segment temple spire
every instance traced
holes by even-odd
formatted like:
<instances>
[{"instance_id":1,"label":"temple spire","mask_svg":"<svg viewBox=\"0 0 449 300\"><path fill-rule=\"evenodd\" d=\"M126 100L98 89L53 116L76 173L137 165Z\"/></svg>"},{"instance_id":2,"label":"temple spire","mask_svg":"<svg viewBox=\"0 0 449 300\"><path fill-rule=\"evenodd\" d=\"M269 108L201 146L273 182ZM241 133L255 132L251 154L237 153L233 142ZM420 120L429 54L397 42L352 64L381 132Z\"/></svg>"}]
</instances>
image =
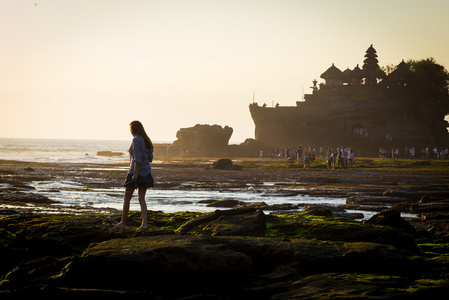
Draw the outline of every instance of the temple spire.
<instances>
[{"instance_id":1,"label":"temple spire","mask_svg":"<svg viewBox=\"0 0 449 300\"><path fill-rule=\"evenodd\" d=\"M362 67L364 74L365 79L365 83L368 85L375 84L377 83L377 78L383 77L381 76L381 72L382 73L378 64L377 53L372 44L371 45L366 51L365 58L366 59L362 62L364 63Z\"/></svg>"}]
</instances>

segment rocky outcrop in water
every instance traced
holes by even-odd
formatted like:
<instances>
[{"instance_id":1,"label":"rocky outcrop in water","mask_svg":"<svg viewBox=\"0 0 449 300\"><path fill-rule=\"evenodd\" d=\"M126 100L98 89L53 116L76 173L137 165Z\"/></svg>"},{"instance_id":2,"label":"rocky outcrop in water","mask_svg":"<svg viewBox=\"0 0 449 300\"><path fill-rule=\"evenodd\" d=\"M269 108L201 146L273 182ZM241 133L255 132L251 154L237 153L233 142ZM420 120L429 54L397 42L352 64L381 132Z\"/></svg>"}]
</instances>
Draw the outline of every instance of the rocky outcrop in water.
<instances>
[{"instance_id":1,"label":"rocky outcrop in water","mask_svg":"<svg viewBox=\"0 0 449 300\"><path fill-rule=\"evenodd\" d=\"M227 149L228 143L233 131L232 127L225 126L224 128L218 125L202 125L198 124L193 127L187 128L182 128L178 131L176 135L177 139L174 144L183 148L187 151L203 152L206 151L218 151L218 153Z\"/></svg>"},{"instance_id":2,"label":"rocky outcrop in water","mask_svg":"<svg viewBox=\"0 0 449 300\"><path fill-rule=\"evenodd\" d=\"M97 154L97 156L108 156L110 157L121 156L125 154L121 152L105 151L98 151Z\"/></svg>"}]
</instances>

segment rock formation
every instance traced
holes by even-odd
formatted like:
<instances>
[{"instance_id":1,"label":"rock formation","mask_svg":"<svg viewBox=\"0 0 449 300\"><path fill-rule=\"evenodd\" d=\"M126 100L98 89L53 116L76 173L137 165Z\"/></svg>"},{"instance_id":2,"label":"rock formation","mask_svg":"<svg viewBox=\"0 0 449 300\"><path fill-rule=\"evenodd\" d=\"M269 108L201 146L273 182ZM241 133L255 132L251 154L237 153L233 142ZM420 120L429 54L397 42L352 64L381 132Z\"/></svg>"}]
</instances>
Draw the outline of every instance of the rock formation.
<instances>
[{"instance_id":1,"label":"rock formation","mask_svg":"<svg viewBox=\"0 0 449 300\"><path fill-rule=\"evenodd\" d=\"M448 81L449 73L431 59L415 62L401 63L388 75L379 68L376 51L372 46L367 49L362 70L357 66L352 70L348 69L343 72L334 65L320 76L326 81L318 86L314 80L313 93L305 95L305 101L298 101L296 106L270 107L256 103L250 104L250 112L255 124L255 139L274 147L288 147L295 148L299 145L318 147L351 147L358 150L364 149L363 155L382 147L390 148L398 147L402 150L406 147L449 147L448 122L444 119L449 111Z\"/></svg>"},{"instance_id":2,"label":"rock formation","mask_svg":"<svg viewBox=\"0 0 449 300\"><path fill-rule=\"evenodd\" d=\"M218 125L202 125L198 124L193 127L186 128L182 128L176 133L177 139L173 144L178 145L183 148L187 151L221 151L227 148L229 140L234 130L230 127L226 126L224 128Z\"/></svg>"},{"instance_id":3,"label":"rock formation","mask_svg":"<svg viewBox=\"0 0 449 300\"><path fill-rule=\"evenodd\" d=\"M98 151L97 154L97 156L108 156L112 157L117 156L121 156L125 154L121 152L105 151Z\"/></svg>"}]
</instances>

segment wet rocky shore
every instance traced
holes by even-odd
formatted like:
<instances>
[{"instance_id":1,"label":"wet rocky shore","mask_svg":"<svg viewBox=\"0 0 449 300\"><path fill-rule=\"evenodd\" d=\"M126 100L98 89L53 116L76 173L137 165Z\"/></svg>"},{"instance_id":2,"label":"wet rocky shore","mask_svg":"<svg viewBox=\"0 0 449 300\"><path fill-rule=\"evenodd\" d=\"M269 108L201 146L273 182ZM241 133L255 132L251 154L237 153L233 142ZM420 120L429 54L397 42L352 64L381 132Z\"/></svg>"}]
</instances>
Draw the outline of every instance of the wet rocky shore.
<instances>
[{"instance_id":1,"label":"wet rocky shore","mask_svg":"<svg viewBox=\"0 0 449 300\"><path fill-rule=\"evenodd\" d=\"M186 190L193 189L229 190L266 188L267 184L279 194L286 193L347 198L345 207L310 205L300 211L281 201L279 206L249 205L242 203L218 203L216 212L209 213L190 212L168 213L149 211L149 230L136 230L140 223L140 212L131 212L128 229L116 229L111 224L120 220L120 212L113 209L99 209L62 206L33 191L30 181L77 179L88 188L121 186L127 166L29 163L13 161L0 161L0 296L4 299L30 295L126 297L137 295L152 299L417 299L424 297L440 298L449 296L449 222L449 163L445 161L416 161L384 162L368 159L358 161L358 166L352 170L328 170L318 163L306 171L300 165L278 161L239 160L233 162L241 167L236 170L213 169L211 160L192 159L155 163L153 172L158 188ZM357 221L341 212L348 209L373 211L378 214L367 220ZM412 216L401 217L401 212Z\"/></svg>"}]
</instances>

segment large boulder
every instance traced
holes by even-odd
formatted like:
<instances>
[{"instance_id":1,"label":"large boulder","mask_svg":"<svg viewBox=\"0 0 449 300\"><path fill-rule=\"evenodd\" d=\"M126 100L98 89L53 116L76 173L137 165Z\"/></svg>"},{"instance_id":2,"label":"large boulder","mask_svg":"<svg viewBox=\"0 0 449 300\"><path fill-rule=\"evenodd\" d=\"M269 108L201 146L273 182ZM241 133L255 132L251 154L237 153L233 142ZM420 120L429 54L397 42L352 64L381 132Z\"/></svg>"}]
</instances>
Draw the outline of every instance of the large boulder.
<instances>
[{"instance_id":1,"label":"large boulder","mask_svg":"<svg viewBox=\"0 0 449 300\"><path fill-rule=\"evenodd\" d=\"M105 151L98 151L97 154L97 156L105 156L110 157L121 156L125 154L121 152Z\"/></svg>"},{"instance_id":2,"label":"large boulder","mask_svg":"<svg viewBox=\"0 0 449 300\"><path fill-rule=\"evenodd\" d=\"M217 210L213 213L208 214L189 221L179 228L178 233L183 234L209 235L222 236L257 236L261 237L265 236L266 228L266 216L262 211L258 211L254 208L241 207L241 208L226 210Z\"/></svg>"},{"instance_id":3,"label":"large boulder","mask_svg":"<svg viewBox=\"0 0 449 300\"><path fill-rule=\"evenodd\" d=\"M212 168L222 170L232 170L233 168L233 163L231 159L219 159L212 164Z\"/></svg>"},{"instance_id":4,"label":"large boulder","mask_svg":"<svg viewBox=\"0 0 449 300\"><path fill-rule=\"evenodd\" d=\"M272 274L277 277L276 270L283 269L285 274L291 276L299 272L327 272L348 270L358 272L371 272L379 270L395 270L395 273L403 273L418 267L421 261L398 250L391 246L368 243L351 243L296 239L285 241L260 237L224 237L173 235L169 236L143 237L110 240L90 246L79 258L74 260L60 277L61 282L80 288L118 289L152 291L158 293L163 292L165 296L174 296L192 291L220 293L239 290L250 281L255 274ZM284 284L288 286L292 283L287 279Z\"/></svg>"},{"instance_id":5,"label":"large boulder","mask_svg":"<svg viewBox=\"0 0 449 300\"><path fill-rule=\"evenodd\" d=\"M408 200L417 201L421 199L422 197L423 196L414 189L402 188L391 188L383 192L383 196L398 197L402 197L407 199Z\"/></svg>"},{"instance_id":6,"label":"large boulder","mask_svg":"<svg viewBox=\"0 0 449 300\"><path fill-rule=\"evenodd\" d=\"M411 236L402 230L388 226L380 226L372 224L365 224L349 219L337 217L329 210L322 210L315 209L302 213L291 213L280 216L272 215L268 215L266 236L272 236L289 238L292 237L333 241L356 242L364 242L388 245L391 245L398 249L415 253L420 253L418 246Z\"/></svg>"},{"instance_id":7,"label":"large boulder","mask_svg":"<svg viewBox=\"0 0 449 300\"><path fill-rule=\"evenodd\" d=\"M228 145L229 140L234 130L230 127L226 126L224 128L218 125L204 125L198 124L193 127L186 128L182 128L178 131L176 135L177 139L174 143L177 145L179 145L188 151L222 151L226 149Z\"/></svg>"},{"instance_id":8,"label":"large boulder","mask_svg":"<svg viewBox=\"0 0 449 300\"><path fill-rule=\"evenodd\" d=\"M410 225L410 223L405 220L400 216L400 212L395 209L387 209L378 213L367 220L363 223L377 225L388 226L404 230L406 232L410 233L414 233L415 229Z\"/></svg>"},{"instance_id":9,"label":"large boulder","mask_svg":"<svg viewBox=\"0 0 449 300\"><path fill-rule=\"evenodd\" d=\"M405 198L399 197L386 196L364 195L357 195L355 196L351 196L346 199L346 204L351 205L395 205L409 201Z\"/></svg>"},{"instance_id":10,"label":"large boulder","mask_svg":"<svg viewBox=\"0 0 449 300\"><path fill-rule=\"evenodd\" d=\"M44 204L57 203L57 201L52 200L45 196L36 193L26 192L28 193L23 192L13 191L3 191L0 195L0 199L1 201L13 203L18 202L32 203L39 204Z\"/></svg>"}]
</instances>

